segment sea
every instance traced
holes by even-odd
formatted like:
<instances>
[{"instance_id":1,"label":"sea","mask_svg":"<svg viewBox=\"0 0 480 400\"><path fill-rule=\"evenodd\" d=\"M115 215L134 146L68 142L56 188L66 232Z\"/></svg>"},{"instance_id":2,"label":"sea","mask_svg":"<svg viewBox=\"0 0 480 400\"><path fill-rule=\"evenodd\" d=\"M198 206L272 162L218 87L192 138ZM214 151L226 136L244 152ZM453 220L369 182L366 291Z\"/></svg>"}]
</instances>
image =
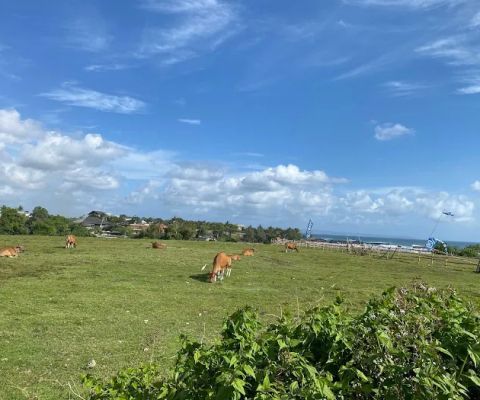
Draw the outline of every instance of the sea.
<instances>
[{"instance_id":1,"label":"sea","mask_svg":"<svg viewBox=\"0 0 480 400\"><path fill-rule=\"evenodd\" d=\"M312 234L312 238L323 239L329 241L347 241L347 239L351 241L353 240L358 241L365 243L380 243L394 245L409 246L416 245L425 246L426 242L426 239L400 238L380 236L376 236L351 234L352 235L321 233ZM454 246L459 248L463 248L476 243L472 242L454 241L446 241L447 245Z\"/></svg>"}]
</instances>

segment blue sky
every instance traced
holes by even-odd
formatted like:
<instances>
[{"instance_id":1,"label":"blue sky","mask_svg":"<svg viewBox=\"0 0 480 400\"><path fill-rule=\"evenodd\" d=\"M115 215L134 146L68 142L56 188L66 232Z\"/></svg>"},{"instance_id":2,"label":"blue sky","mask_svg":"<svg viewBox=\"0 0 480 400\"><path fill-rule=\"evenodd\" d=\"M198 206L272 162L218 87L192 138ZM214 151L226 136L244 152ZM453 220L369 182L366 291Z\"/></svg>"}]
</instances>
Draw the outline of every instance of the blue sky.
<instances>
[{"instance_id":1,"label":"blue sky","mask_svg":"<svg viewBox=\"0 0 480 400\"><path fill-rule=\"evenodd\" d=\"M3 2L0 23L0 203L31 208L39 204L58 214L80 215L92 209L129 214L231 221L239 223L304 227L311 217L318 231L354 232L426 237L443 210L453 211L455 217L443 217L436 234L443 239L480 240L479 100L480 96L480 4L474 0L354 0L254 1L190 0L82 1L21 1Z\"/></svg>"}]
</instances>

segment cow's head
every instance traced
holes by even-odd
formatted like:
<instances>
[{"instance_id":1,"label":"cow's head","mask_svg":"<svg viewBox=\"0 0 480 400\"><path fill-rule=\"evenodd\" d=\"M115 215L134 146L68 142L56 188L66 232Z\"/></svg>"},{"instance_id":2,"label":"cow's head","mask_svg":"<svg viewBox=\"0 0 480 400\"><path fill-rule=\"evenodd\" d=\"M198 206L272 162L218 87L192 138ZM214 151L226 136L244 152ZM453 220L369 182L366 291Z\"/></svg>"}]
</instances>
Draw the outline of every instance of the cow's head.
<instances>
[{"instance_id":1,"label":"cow's head","mask_svg":"<svg viewBox=\"0 0 480 400\"><path fill-rule=\"evenodd\" d=\"M217 274L212 271L212 272L209 273L209 279L208 279L210 283L212 283L216 281L217 275Z\"/></svg>"}]
</instances>

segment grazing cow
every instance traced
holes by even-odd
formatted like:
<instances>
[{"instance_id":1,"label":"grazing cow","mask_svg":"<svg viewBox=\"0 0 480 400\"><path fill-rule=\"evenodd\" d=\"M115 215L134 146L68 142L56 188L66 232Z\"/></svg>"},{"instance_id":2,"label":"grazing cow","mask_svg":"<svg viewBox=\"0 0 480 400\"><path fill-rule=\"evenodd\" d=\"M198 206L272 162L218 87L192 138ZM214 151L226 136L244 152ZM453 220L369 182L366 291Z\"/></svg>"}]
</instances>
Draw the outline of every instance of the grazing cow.
<instances>
[{"instance_id":1,"label":"grazing cow","mask_svg":"<svg viewBox=\"0 0 480 400\"><path fill-rule=\"evenodd\" d=\"M236 254L232 254L234 255L227 255L233 260L231 261L236 261L241 260L241 259L240 255Z\"/></svg>"},{"instance_id":2,"label":"grazing cow","mask_svg":"<svg viewBox=\"0 0 480 400\"><path fill-rule=\"evenodd\" d=\"M224 275L230 276L231 272L232 259L224 252L220 252L214 258L212 266L212 270L209 275L209 282L212 283L218 279L223 280Z\"/></svg>"},{"instance_id":3,"label":"grazing cow","mask_svg":"<svg viewBox=\"0 0 480 400\"><path fill-rule=\"evenodd\" d=\"M69 235L66 237L66 241L65 248L69 248L74 247L76 248L77 244L77 239L75 235Z\"/></svg>"},{"instance_id":4,"label":"grazing cow","mask_svg":"<svg viewBox=\"0 0 480 400\"><path fill-rule=\"evenodd\" d=\"M165 249L167 246L164 244L160 242L156 241L157 242L152 242L152 248L155 249Z\"/></svg>"},{"instance_id":5,"label":"grazing cow","mask_svg":"<svg viewBox=\"0 0 480 400\"><path fill-rule=\"evenodd\" d=\"M10 258L17 257L20 252L24 251L24 250L23 246L16 245L18 246L14 247L8 247L0 249L0 257L8 257Z\"/></svg>"},{"instance_id":6,"label":"grazing cow","mask_svg":"<svg viewBox=\"0 0 480 400\"><path fill-rule=\"evenodd\" d=\"M242 251L242 255L245 256L253 256L255 251L255 249L251 248L247 248Z\"/></svg>"},{"instance_id":7,"label":"grazing cow","mask_svg":"<svg viewBox=\"0 0 480 400\"><path fill-rule=\"evenodd\" d=\"M300 252L299 251L296 244L292 242L290 242L285 244L285 252L288 252L289 250L293 251L294 249L296 252Z\"/></svg>"}]
</instances>

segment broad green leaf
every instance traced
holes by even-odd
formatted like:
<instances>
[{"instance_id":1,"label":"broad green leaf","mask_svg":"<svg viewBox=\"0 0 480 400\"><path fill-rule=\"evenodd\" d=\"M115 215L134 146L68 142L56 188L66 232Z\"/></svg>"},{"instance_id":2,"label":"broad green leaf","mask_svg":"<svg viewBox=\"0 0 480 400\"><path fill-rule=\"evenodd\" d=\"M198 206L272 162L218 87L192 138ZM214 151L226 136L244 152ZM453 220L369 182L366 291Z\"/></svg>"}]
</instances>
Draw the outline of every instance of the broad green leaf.
<instances>
[{"instance_id":1,"label":"broad green leaf","mask_svg":"<svg viewBox=\"0 0 480 400\"><path fill-rule=\"evenodd\" d=\"M448 356L452 359L454 359L453 355L447 350L439 346L436 346L436 349L442 353Z\"/></svg>"},{"instance_id":2,"label":"broad green leaf","mask_svg":"<svg viewBox=\"0 0 480 400\"><path fill-rule=\"evenodd\" d=\"M243 368L246 374L256 379L255 373L252 367L248 365L244 365Z\"/></svg>"},{"instance_id":3,"label":"broad green leaf","mask_svg":"<svg viewBox=\"0 0 480 400\"><path fill-rule=\"evenodd\" d=\"M245 391L244 388L245 382L242 380L238 378L235 378L232 383L232 385L235 389L237 391L244 395L245 395Z\"/></svg>"}]
</instances>

